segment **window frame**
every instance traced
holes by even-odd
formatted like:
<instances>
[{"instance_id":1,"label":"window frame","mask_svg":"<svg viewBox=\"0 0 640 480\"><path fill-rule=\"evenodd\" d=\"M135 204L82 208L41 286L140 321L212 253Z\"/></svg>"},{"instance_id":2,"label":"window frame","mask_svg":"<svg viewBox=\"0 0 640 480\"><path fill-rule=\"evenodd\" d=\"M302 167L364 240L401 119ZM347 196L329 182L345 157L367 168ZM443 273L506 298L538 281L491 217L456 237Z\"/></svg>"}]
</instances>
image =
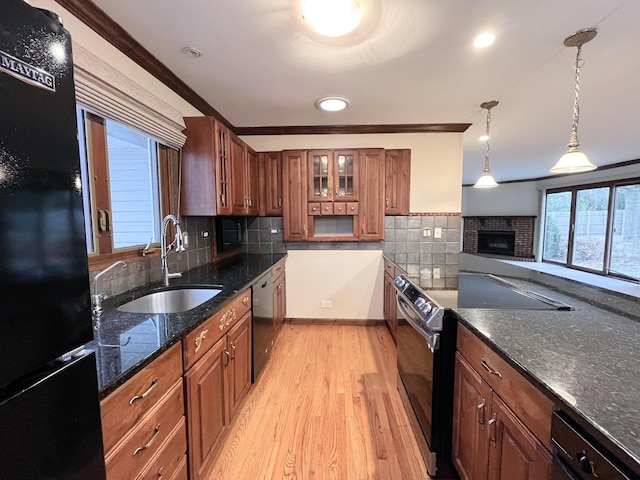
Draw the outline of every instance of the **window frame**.
<instances>
[{"instance_id":1,"label":"window frame","mask_svg":"<svg viewBox=\"0 0 640 480\"><path fill-rule=\"evenodd\" d=\"M85 149L87 167L90 177L88 182L91 202L90 210L94 252L88 252L89 268L94 269L101 268L116 260L131 260L139 257L146 244L142 244L120 249L113 249L113 232L111 222L111 206L108 159L106 119L87 110L79 104L79 109L83 116L84 134L85 145L78 144L80 149ZM161 143L146 133L140 132L155 142L157 150L155 154L158 163L157 167L159 195L159 202L158 209L160 216L157 220L159 225L163 218L171 209L171 198L173 194L170 181L171 173L169 162L172 155L179 155L178 151ZM106 232L99 229L101 211L105 213L108 226ZM150 244L155 248L147 256L160 256L159 248L160 242ZM83 139L79 135L79 142Z\"/></svg>"},{"instance_id":2,"label":"window frame","mask_svg":"<svg viewBox=\"0 0 640 480\"><path fill-rule=\"evenodd\" d=\"M545 202L544 215L545 221L541 223L542 235L541 261L547 263L618 279L640 283L640 279L633 278L620 273L612 273L610 269L612 241L613 242L614 213L616 196L616 188L632 185L640 185L640 177L622 179L553 188L545 189ZM603 266L601 270L592 269L573 264L573 259L575 243L575 235L577 212L577 201L578 191L596 189L599 188L609 188L604 250L603 255ZM564 192L571 192L570 222L567 250L567 262L561 262L544 259L546 235L547 199L549 195Z\"/></svg>"}]
</instances>

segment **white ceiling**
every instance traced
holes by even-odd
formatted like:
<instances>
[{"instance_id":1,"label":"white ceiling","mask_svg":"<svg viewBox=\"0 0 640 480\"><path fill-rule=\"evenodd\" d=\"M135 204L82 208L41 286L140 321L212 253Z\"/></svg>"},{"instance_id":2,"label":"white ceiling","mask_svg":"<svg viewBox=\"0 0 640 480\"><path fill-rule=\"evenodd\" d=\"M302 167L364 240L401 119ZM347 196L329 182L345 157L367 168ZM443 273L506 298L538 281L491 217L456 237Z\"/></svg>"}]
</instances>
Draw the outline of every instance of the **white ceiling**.
<instances>
[{"instance_id":1,"label":"white ceiling","mask_svg":"<svg viewBox=\"0 0 640 480\"><path fill-rule=\"evenodd\" d=\"M326 39L308 30L300 17L300 0L135 0L93 0L104 11L234 125L240 127L302 125L428 123L474 123L464 135L464 183L473 183L483 170L485 144L477 140L485 129L486 112L478 106L484 101L496 99L501 103L492 110L490 168L497 181L544 176L566 149L572 117L575 48L563 47L563 39L581 28L598 27L598 37L583 47L580 98L581 114L579 132L582 149L597 166L640 158L640 0L359 0L365 11L362 25L354 33L338 39ZM313 108L316 98L336 94L348 97L352 105L344 112L328 114ZM489 29L498 36L494 45L483 51L472 48L474 35ZM180 53L184 46L197 47L205 54L197 60Z\"/></svg>"}]
</instances>

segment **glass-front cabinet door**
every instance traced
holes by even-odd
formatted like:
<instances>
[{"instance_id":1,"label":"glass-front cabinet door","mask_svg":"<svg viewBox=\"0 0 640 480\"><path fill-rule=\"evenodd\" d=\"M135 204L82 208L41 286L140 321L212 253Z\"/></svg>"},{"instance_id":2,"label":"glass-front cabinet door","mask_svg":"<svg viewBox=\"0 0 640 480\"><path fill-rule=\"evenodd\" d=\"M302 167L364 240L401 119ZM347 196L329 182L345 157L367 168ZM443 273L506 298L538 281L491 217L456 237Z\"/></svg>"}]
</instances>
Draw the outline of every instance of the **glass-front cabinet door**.
<instances>
[{"instance_id":1,"label":"glass-front cabinet door","mask_svg":"<svg viewBox=\"0 0 640 480\"><path fill-rule=\"evenodd\" d=\"M332 166L332 152L329 150L318 150L316 151L310 151L308 159L309 163L308 167L309 177L309 186L308 201L328 201L333 200L333 191L331 170Z\"/></svg>"},{"instance_id":2,"label":"glass-front cabinet door","mask_svg":"<svg viewBox=\"0 0 640 480\"><path fill-rule=\"evenodd\" d=\"M355 150L335 150L333 156L334 200L346 200L350 201L357 200L358 196L357 167L356 169L358 152Z\"/></svg>"}]
</instances>

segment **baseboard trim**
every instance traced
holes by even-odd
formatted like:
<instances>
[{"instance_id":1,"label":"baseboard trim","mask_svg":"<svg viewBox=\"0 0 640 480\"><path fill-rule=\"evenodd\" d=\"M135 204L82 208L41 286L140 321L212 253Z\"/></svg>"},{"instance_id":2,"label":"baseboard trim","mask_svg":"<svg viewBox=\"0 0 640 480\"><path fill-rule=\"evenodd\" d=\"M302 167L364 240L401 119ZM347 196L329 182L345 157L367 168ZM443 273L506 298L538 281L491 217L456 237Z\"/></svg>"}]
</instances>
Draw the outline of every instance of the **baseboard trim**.
<instances>
[{"instance_id":1,"label":"baseboard trim","mask_svg":"<svg viewBox=\"0 0 640 480\"><path fill-rule=\"evenodd\" d=\"M307 318L286 318L283 323L297 324L295 325L324 324L346 325L351 326L385 326L386 324L383 319L329 319Z\"/></svg>"}]
</instances>

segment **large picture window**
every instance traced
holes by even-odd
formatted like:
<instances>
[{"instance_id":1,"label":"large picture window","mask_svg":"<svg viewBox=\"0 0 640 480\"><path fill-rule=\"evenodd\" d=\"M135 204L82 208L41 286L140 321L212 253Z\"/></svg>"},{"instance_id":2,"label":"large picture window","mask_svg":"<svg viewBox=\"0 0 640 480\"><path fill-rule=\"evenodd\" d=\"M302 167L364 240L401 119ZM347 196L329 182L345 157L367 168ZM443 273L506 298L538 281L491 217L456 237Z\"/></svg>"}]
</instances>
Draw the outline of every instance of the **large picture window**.
<instances>
[{"instance_id":1,"label":"large picture window","mask_svg":"<svg viewBox=\"0 0 640 480\"><path fill-rule=\"evenodd\" d=\"M640 282L640 200L640 180L609 182L591 186L579 186L547 191L544 231L543 261L558 263L574 268L601 274L615 276Z\"/></svg>"}]
</instances>

